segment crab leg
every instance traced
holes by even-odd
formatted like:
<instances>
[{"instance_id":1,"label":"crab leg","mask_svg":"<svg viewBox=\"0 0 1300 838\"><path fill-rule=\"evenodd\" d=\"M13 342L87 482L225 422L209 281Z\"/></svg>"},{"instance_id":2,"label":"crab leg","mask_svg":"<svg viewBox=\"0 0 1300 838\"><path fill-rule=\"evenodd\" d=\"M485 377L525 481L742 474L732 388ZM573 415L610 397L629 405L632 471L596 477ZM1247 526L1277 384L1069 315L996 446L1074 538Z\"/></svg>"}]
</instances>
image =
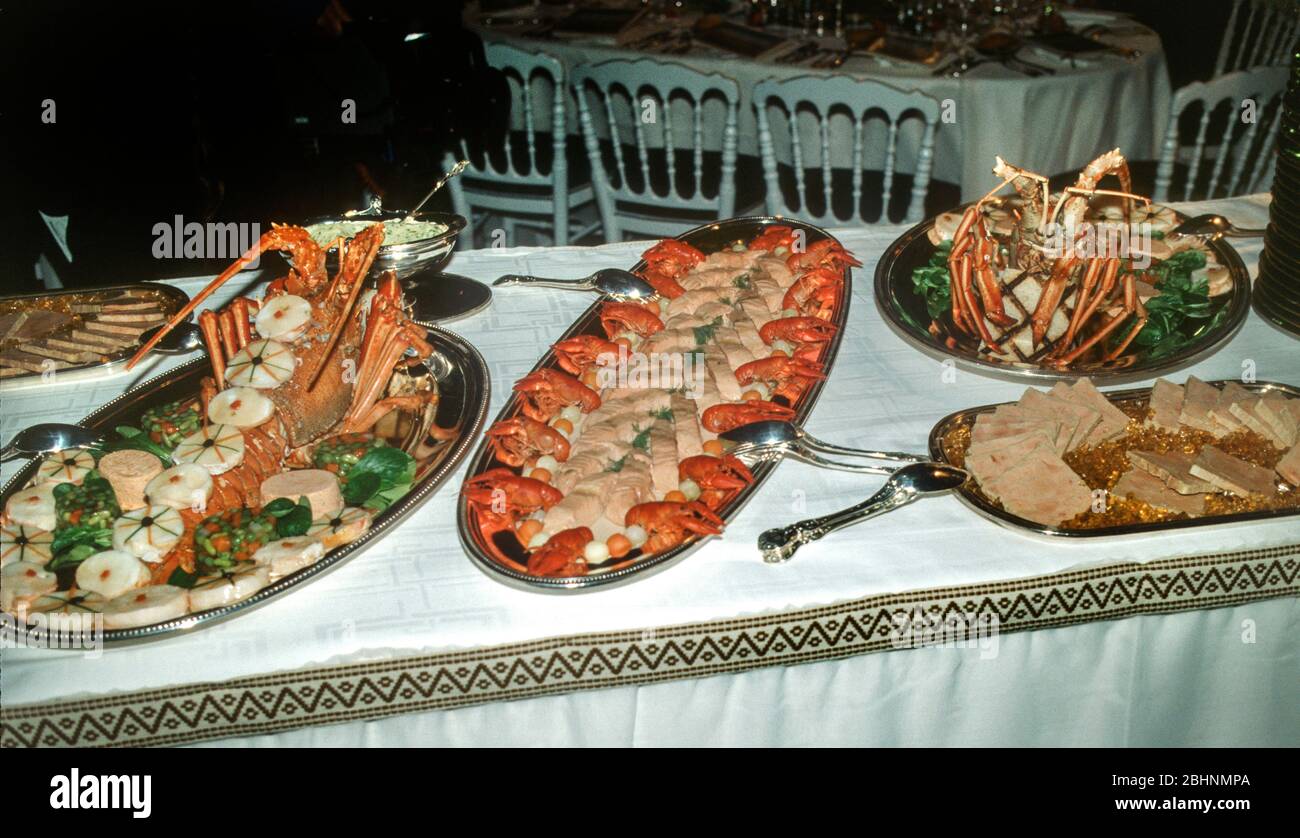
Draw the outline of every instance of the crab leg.
<instances>
[{"instance_id":1,"label":"crab leg","mask_svg":"<svg viewBox=\"0 0 1300 838\"><path fill-rule=\"evenodd\" d=\"M1126 310L1118 313L1099 330L1073 350L1059 360L1058 366L1067 366L1098 343L1108 335L1129 316L1130 312Z\"/></svg>"},{"instance_id":2,"label":"crab leg","mask_svg":"<svg viewBox=\"0 0 1300 838\"><path fill-rule=\"evenodd\" d=\"M380 246L381 240L374 238L368 238L361 245L363 249L355 273L355 281L351 282L348 297L337 319L328 344L320 356L316 367L307 378L307 390L313 389L317 381L344 330L352 308L360 289ZM339 275L343 274L345 263L341 261ZM338 281L338 274L334 280Z\"/></svg>"},{"instance_id":3,"label":"crab leg","mask_svg":"<svg viewBox=\"0 0 1300 838\"><path fill-rule=\"evenodd\" d=\"M224 389L225 358L219 336L219 325L216 313L210 310L206 310L198 316L198 324L206 345L218 389Z\"/></svg>"},{"instance_id":4,"label":"crab leg","mask_svg":"<svg viewBox=\"0 0 1300 838\"><path fill-rule=\"evenodd\" d=\"M953 321L957 328L966 333L973 333L973 329L967 322L964 310L964 297L956 290L969 279L970 261L968 256L963 256L958 259L949 261L951 310Z\"/></svg>"},{"instance_id":5,"label":"crab leg","mask_svg":"<svg viewBox=\"0 0 1300 838\"><path fill-rule=\"evenodd\" d=\"M1031 317L1033 344L1036 348L1041 343L1048 329L1053 315L1061 301L1071 272L1077 261L1077 257L1067 256L1058 260Z\"/></svg>"},{"instance_id":6,"label":"crab leg","mask_svg":"<svg viewBox=\"0 0 1300 838\"><path fill-rule=\"evenodd\" d=\"M1132 274L1126 274L1124 281L1125 313L1136 312L1137 318L1132 328L1119 345L1111 352L1106 355L1105 360L1110 361L1120 356L1143 328L1147 319L1147 312L1136 292L1136 281Z\"/></svg>"},{"instance_id":7,"label":"crab leg","mask_svg":"<svg viewBox=\"0 0 1300 838\"><path fill-rule=\"evenodd\" d=\"M980 264L975 270L975 276L981 301L987 317L996 324L1004 328L1014 324L1014 320L1006 315L1001 293L994 276L991 265L996 249L993 242L987 238L981 240L976 248L976 257Z\"/></svg>"},{"instance_id":8,"label":"crab leg","mask_svg":"<svg viewBox=\"0 0 1300 838\"><path fill-rule=\"evenodd\" d=\"M234 319L235 337L237 348L241 349L248 345L252 339L250 320L250 312L256 310L258 306L255 302L243 297L239 297L232 302L231 307Z\"/></svg>"},{"instance_id":9,"label":"crab leg","mask_svg":"<svg viewBox=\"0 0 1300 838\"><path fill-rule=\"evenodd\" d=\"M959 290L963 295L966 312L976 327L980 336L987 345L992 346L995 342L985 322L985 315L980 307L970 281L971 272L968 266L968 257L963 257L963 261L967 263L965 274L965 280L959 286Z\"/></svg>"},{"instance_id":10,"label":"crab leg","mask_svg":"<svg viewBox=\"0 0 1300 838\"><path fill-rule=\"evenodd\" d=\"M1067 330L1060 343L1061 347L1069 346L1085 319L1085 311L1089 309L1089 303L1096 288L1102 267L1106 260L1096 259L1089 261L1076 298L1075 307ZM1101 297L1099 293L1097 300Z\"/></svg>"},{"instance_id":11,"label":"crab leg","mask_svg":"<svg viewBox=\"0 0 1300 838\"><path fill-rule=\"evenodd\" d=\"M1119 269L1119 260L1112 258L1113 265L1107 264L1099 285L1082 314L1079 323L1079 329L1092 318L1099 307L1111 294L1114 288Z\"/></svg>"}]
</instances>

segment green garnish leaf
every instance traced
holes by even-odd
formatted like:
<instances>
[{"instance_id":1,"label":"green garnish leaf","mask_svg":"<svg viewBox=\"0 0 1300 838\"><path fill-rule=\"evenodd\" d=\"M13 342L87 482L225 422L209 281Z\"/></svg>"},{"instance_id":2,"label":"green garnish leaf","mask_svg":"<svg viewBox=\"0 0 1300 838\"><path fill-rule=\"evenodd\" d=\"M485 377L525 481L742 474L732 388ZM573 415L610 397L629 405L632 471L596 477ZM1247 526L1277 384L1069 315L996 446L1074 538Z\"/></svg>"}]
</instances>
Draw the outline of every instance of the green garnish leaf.
<instances>
[{"instance_id":1,"label":"green garnish leaf","mask_svg":"<svg viewBox=\"0 0 1300 838\"><path fill-rule=\"evenodd\" d=\"M703 345L713 340L716 329L722 325L722 319L720 315L707 325L693 327L694 338L697 346Z\"/></svg>"},{"instance_id":2,"label":"green garnish leaf","mask_svg":"<svg viewBox=\"0 0 1300 838\"><path fill-rule=\"evenodd\" d=\"M607 472L618 473L624 468L627 458L627 454L617 460L613 461L606 469Z\"/></svg>"},{"instance_id":3,"label":"green garnish leaf","mask_svg":"<svg viewBox=\"0 0 1300 838\"><path fill-rule=\"evenodd\" d=\"M314 520L309 500L304 496L286 513L278 518L276 525L277 535L282 538L305 535Z\"/></svg>"},{"instance_id":4,"label":"green garnish leaf","mask_svg":"<svg viewBox=\"0 0 1300 838\"><path fill-rule=\"evenodd\" d=\"M278 519L283 517L293 511L298 506L293 501L285 497L280 497L266 504L262 509L263 513L270 515Z\"/></svg>"},{"instance_id":5,"label":"green garnish leaf","mask_svg":"<svg viewBox=\"0 0 1300 838\"><path fill-rule=\"evenodd\" d=\"M651 430L648 428L640 431L632 441L633 447L648 453L650 445L650 436Z\"/></svg>"},{"instance_id":6,"label":"green garnish leaf","mask_svg":"<svg viewBox=\"0 0 1300 838\"><path fill-rule=\"evenodd\" d=\"M346 481L342 486L343 499L351 506L369 506L372 498L377 494L386 493L400 485L413 483L415 475L415 459L397 447L385 446L371 449L348 471ZM382 498L374 502L388 504L393 498L385 502Z\"/></svg>"},{"instance_id":7,"label":"green garnish leaf","mask_svg":"<svg viewBox=\"0 0 1300 838\"><path fill-rule=\"evenodd\" d=\"M933 319L937 319L951 308L950 278L947 261L952 245L951 241L945 241L940 244L926 265L913 270L912 281L916 293L925 301L928 314Z\"/></svg>"},{"instance_id":8,"label":"green garnish leaf","mask_svg":"<svg viewBox=\"0 0 1300 838\"><path fill-rule=\"evenodd\" d=\"M200 578L197 573L191 573L186 571L180 567L176 567L168 577L167 584L177 587L188 589L192 589Z\"/></svg>"},{"instance_id":9,"label":"green garnish leaf","mask_svg":"<svg viewBox=\"0 0 1300 838\"><path fill-rule=\"evenodd\" d=\"M352 506L363 505L371 497L382 490L381 479L377 472L363 472L352 477L342 488L342 494L345 501Z\"/></svg>"}]
</instances>

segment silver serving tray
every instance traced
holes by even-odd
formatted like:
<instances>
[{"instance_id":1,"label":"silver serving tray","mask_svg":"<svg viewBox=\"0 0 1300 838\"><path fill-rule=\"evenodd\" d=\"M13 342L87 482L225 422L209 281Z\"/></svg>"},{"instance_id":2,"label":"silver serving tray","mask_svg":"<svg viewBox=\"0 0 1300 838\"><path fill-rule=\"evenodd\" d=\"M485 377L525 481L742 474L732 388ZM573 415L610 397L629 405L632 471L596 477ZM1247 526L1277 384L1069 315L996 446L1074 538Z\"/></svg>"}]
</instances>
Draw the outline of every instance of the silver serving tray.
<instances>
[{"instance_id":1,"label":"silver serving tray","mask_svg":"<svg viewBox=\"0 0 1300 838\"><path fill-rule=\"evenodd\" d=\"M1003 526L1022 532L1040 536L1084 539L1132 535L1300 516L1300 509L1269 510L1106 527L1072 529L1045 525L1014 515L995 505L972 489L969 482L953 492L956 497L983 517ZM973 424L978 415L993 412L1000 404L992 404L952 413L938 422L931 431L929 438L930 457L937 462L952 463L942 442L956 425ZM1143 387L1104 393L1112 403L1149 400L1152 387ZM1275 382L1256 382L1241 385L1254 392L1276 391L1293 398L1300 398L1300 388ZM1228 380L1206 382L1221 389Z\"/></svg>"},{"instance_id":2,"label":"silver serving tray","mask_svg":"<svg viewBox=\"0 0 1300 838\"><path fill-rule=\"evenodd\" d=\"M1130 353L1105 365L1082 365L1063 370L1037 365L1016 365L987 358L976 351L977 341L950 350L923 328L930 320L923 298L916 295L911 279L913 270L926 264L936 249L927 236L936 219L930 218L909 229L883 253L876 269L874 289L877 308L890 328L911 346L938 360L952 359L959 367L998 378L1020 381L1070 381L1083 377L1091 378L1097 385L1116 384L1152 378L1193 364L1211 355L1229 341L1243 325L1249 313L1251 284L1249 274L1239 255L1225 240L1210 241L1208 245L1232 274L1233 291L1215 299L1227 312L1216 328L1199 335L1177 352L1161 358L1150 358L1141 353Z\"/></svg>"},{"instance_id":3,"label":"silver serving tray","mask_svg":"<svg viewBox=\"0 0 1300 838\"><path fill-rule=\"evenodd\" d=\"M440 395L436 407L419 415L410 412L400 417L390 444L400 444L417 462L416 480L408 494L375 516L371 528L359 539L331 550L312 565L280 579L247 598L222 607L189 614L173 620L131 629L104 629L102 639L105 644L123 644L156 640L195 630L249 612L328 573L384 537L432 496L463 460L482 429L489 402L490 374L480 354L460 336L435 326L427 326L427 339L436 349L420 374L431 376ZM112 429L119 424L138 424L139 417L149 407L198 394L200 379L211 372L206 354L137 386L85 417L79 425L102 429L112 438ZM0 504L33 477L40 460L32 460L0 489Z\"/></svg>"},{"instance_id":4,"label":"silver serving tray","mask_svg":"<svg viewBox=\"0 0 1300 838\"><path fill-rule=\"evenodd\" d=\"M95 288L54 290L0 297L0 304L28 301L41 301L61 297L88 297L100 302L109 302L124 292L155 292L160 295L165 315L169 318L182 309L189 301L189 296L181 288L161 283L135 283ZM104 360L60 368L55 371L54 383L68 383L93 379L124 371L126 364L140 346L138 341L131 346L103 356ZM0 380L0 389L8 390L44 385L43 373L33 372ZM142 361L142 365L156 362L160 355L153 353Z\"/></svg>"},{"instance_id":5,"label":"silver serving tray","mask_svg":"<svg viewBox=\"0 0 1300 838\"><path fill-rule=\"evenodd\" d=\"M697 537L689 539L677 547L647 558L632 559L610 569L580 577L542 577L530 575L520 567L508 567L494 557L472 519L463 494L458 500L457 526L461 542L474 564L491 578L512 587L533 592L572 593L606 589L636 581L663 570L682 560L700 547L706 539ZM808 243L835 238L819 227L792 219L768 216L738 218L703 225L676 237L708 253L719 251L739 241L749 242L768 226L781 225L806 231ZM751 468L755 480L717 511L724 522L730 522L772 473L778 463L763 463ZM846 327L851 296L852 268L845 268L842 296L834 323L839 329L829 343L825 361L825 372L831 372ZM603 334L597 313L605 300L601 298L592 304L555 342L584 334ZM490 447L483 439L466 472L466 480L503 464L496 460ZM803 424L813 410L825 384L824 379L811 387L798 406L795 423ZM519 399L513 395L493 422L511 419L518 413ZM531 371L558 367L553 350L549 349ZM641 260L631 270L639 270L646 265ZM526 555L517 548L521 558Z\"/></svg>"}]
</instances>

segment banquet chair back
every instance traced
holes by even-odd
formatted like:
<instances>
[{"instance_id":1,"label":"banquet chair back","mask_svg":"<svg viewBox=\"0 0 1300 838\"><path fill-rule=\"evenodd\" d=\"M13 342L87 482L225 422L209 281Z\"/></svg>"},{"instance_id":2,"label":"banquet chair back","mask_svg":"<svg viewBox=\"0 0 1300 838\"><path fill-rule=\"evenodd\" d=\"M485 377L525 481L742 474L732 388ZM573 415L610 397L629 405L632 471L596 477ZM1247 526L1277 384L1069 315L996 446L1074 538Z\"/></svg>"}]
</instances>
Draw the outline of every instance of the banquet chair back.
<instances>
[{"instance_id":1,"label":"banquet chair back","mask_svg":"<svg viewBox=\"0 0 1300 838\"><path fill-rule=\"evenodd\" d=\"M1273 151L1282 112L1282 102L1288 71L1285 67L1261 67L1228 74L1207 82L1192 83L1178 90L1174 97L1157 168L1153 198L1157 201L1207 199L1253 193L1267 189L1273 173ZM1190 146L1180 141L1180 121L1185 113L1200 108L1195 137ZM1173 180L1185 166L1182 191L1176 195ZM1211 126L1222 129L1211 134Z\"/></svg>"},{"instance_id":2,"label":"banquet chair back","mask_svg":"<svg viewBox=\"0 0 1300 838\"><path fill-rule=\"evenodd\" d=\"M1213 78L1226 73L1258 66L1282 66L1289 63L1291 50L1300 36L1300 16L1294 7L1271 0L1234 0L1217 58Z\"/></svg>"},{"instance_id":3,"label":"banquet chair back","mask_svg":"<svg viewBox=\"0 0 1300 838\"><path fill-rule=\"evenodd\" d=\"M679 64L648 59L618 60L575 66L572 75L581 127L606 240L620 242L626 233L664 236L680 234L684 226L734 215L739 90L736 82L719 74L706 74Z\"/></svg>"},{"instance_id":4,"label":"banquet chair back","mask_svg":"<svg viewBox=\"0 0 1300 838\"><path fill-rule=\"evenodd\" d=\"M547 53L526 50L504 43L490 42L483 46L488 64L505 74L511 93L512 130L505 132L500 148L472 148L462 139L459 145L460 158L470 163L461 177L448 181L454 207L458 213L472 220L475 206L502 215L511 242L516 224L538 225L536 219L549 217L555 244L569 244L570 209L592 199L589 183L571 189L567 152L567 76L563 62ZM443 161L447 171L457 160L449 153ZM461 236L462 245L471 246L472 236Z\"/></svg>"},{"instance_id":5,"label":"banquet chair back","mask_svg":"<svg viewBox=\"0 0 1300 838\"><path fill-rule=\"evenodd\" d=\"M910 192L902 209L902 220L911 223L922 219L931 176L934 141L941 103L919 92L906 92L875 82L842 77L802 76L781 81L767 80L755 85L754 96L768 212L798 218L822 225L876 221L887 224L898 173L899 151L905 145L915 142ZM852 139L849 180L853 208L847 218L836 213L832 152L833 118L846 116L851 127ZM882 165L879 218L867 220L863 198L864 171L869 151ZM773 130L772 113L782 113L789 131L788 151L779 161ZM884 117L884 149L869 149L867 135L873 116ZM793 190L787 191L781 185L780 163L793 170ZM818 144L807 150L803 128L811 119Z\"/></svg>"}]
</instances>

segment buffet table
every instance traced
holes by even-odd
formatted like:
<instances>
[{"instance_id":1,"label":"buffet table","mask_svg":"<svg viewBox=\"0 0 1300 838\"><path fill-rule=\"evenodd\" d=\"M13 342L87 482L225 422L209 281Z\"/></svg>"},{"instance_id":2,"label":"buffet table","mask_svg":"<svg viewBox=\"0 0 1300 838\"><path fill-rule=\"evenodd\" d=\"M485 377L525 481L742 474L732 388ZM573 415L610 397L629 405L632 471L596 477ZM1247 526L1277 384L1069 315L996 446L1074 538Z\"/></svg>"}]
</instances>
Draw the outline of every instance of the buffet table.
<instances>
[{"instance_id":1,"label":"buffet table","mask_svg":"<svg viewBox=\"0 0 1300 838\"><path fill-rule=\"evenodd\" d=\"M465 19L486 41L501 40L556 56L569 67L606 60L650 57L733 78L740 86L738 146L740 154L757 155L757 131L751 91L760 80L836 74L871 80L905 91L919 91L946 105L944 120L937 133L933 177L960 184L963 200L975 200L990 187L988 170L995 155L1047 176L1079 169L1101 150L1120 146L1131 160L1155 159L1172 97L1164 53L1158 34L1119 14L1067 11L1066 20L1075 28L1098 24L1113 28L1106 42L1141 53L1133 60L1104 52L1066 58L1027 45L1020 56L1053 72L1033 78L994 61L978 65L958 79L932 73L952 56L944 55L934 66L914 64L856 52L834 71L771 59L749 59L696 43L687 54L655 55L617 46L613 37L556 33L542 40L513 32L506 16L497 14L495 26L479 25L480 17L470 8ZM921 127L907 122L899 147L901 171L912 171ZM852 130L834 132L830 153L835 166L851 165ZM882 127L878 136L868 135L866 149L883 153L887 139ZM811 133L803 139L808 154L820 148L820 140ZM538 130L549 130L548 112L535 114ZM788 138L775 131L779 160ZM571 115L570 131L577 133L577 119ZM880 168L880 162L868 158L866 166ZM791 38L800 41L799 30L791 30ZM712 124L721 126L721 111Z\"/></svg>"},{"instance_id":2,"label":"buffet table","mask_svg":"<svg viewBox=\"0 0 1300 838\"><path fill-rule=\"evenodd\" d=\"M844 507L875 491L881 479L786 463L721 536L672 569L623 588L576 596L545 596L502 587L474 568L457 543L454 520L458 475L398 529L334 572L243 617L172 640L89 653L13 648L0 651L0 745L292 744L563 744L1300 745L1300 577L1300 530L1292 519L1081 543L1052 541L1002 529L950 497L926 500L808 546L785 566L762 563L754 539L764 528ZM819 437L861 447L922 451L932 424L952 410L1018 398L1024 386L950 369L908 348L882 322L871 299L871 278L877 259L901 227L835 230L865 264L855 272L849 330L809 430ZM491 309L450 326L478 346L492 371L494 415L515 381L591 300L583 295L538 289L499 289ZM578 277L602 266L630 266L645 243L596 247L458 251L450 269L484 281L506 272ZM1218 380L1243 374L1300 384L1297 344L1254 317L1218 354L1178 374ZM132 376L4 394L0 438L37 421L73 421L122 391ZM916 612L991 621L996 630L982 637L911 649L895 630L898 616ZM1242 226L1264 224L1267 196L1179 208L1222 211ZM1239 248L1254 275L1260 245L1248 239ZM206 280L179 281L192 294Z\"/></svg>"}]
</instances>

